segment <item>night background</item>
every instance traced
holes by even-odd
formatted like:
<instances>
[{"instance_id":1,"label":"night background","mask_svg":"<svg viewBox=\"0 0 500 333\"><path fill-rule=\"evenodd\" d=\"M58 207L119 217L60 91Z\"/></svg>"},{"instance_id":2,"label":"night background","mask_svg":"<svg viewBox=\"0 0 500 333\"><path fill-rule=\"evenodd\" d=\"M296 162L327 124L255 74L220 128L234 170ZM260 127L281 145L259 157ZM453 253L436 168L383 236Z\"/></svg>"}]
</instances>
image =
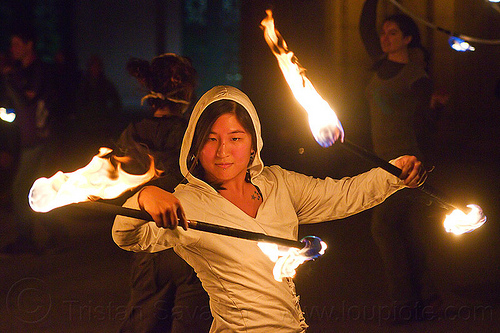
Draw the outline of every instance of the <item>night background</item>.
<instances>
[{"instance_id":1,"label":"night background","mask_svg":"<svg viewBox=\"0 0 500 333\"><path fill-rule=\"evenodd\" d=\"M358 26L363 1L334 0L232 1L227 0L143 1L68 1L2 0L0 4L0 51L8 52L11 27L23 22L35 26L38 34L37 50L44 60L54 63L56 54L62 50L74 56L75 65L83 74L91 55L102 57L106 74L119 91L123 108L110 133L91 140L76 130L70 130L53 164L54 171L70 172L87 164L100 146L111 144L128 122L144 113L139 101L144 94L125 70L126 61L132 56L150 60L159 53L172 52L190 57L200 76L198 97L215 85L225 84L237 86L248 95L256 107L262 124L264 144L262 158L266 165L278 164L285 168L319 177L350 177L374 166L336 144L329 148L321 148L310 133L306 114L294 99L264 38L259 26L267 8L272 8L276 26L322 96L335 110L344 128L347 139L370 150L369 115L363 92L370 76L370 60L361 43ZM300 227L300 235L318 235L330 246L323 257L300 267L295 279L310 332L494 332L500 323L500 210L498 202L500 198L500 98L498 88L500 77L500 44L473 43L475 52L456 52L449 47L447 34L419 23L425 48L432 54L430 72L437 90L448 92L450 98L439 119L428 150L429 164L436 166L427 181L453 202L481 205L489 221L477 231L459 236L446 233L442 225L446 211L431 205L428 224L420 226L418 233L425 239L432 277L456 315L437 321L417 323L406 327L382 327L372 312L388 302L381 260L371 236L369 211L342 220ZM130 254L118 248L111 239L112 216L87 212L67 206L47 214L47 220L67 230L68 250L40 255L0 255L0 332L117 332L129 294ZM400 2L414 14L442 28L486 40L500 40L500 6L483 0L406 0ZM12 307L17 290L27 290L33 296L22 306ZM388 0L379 0L380 18L397 11ZM77 128L79 124L71 123L68 128Z\"/></svg>"}]
</instances>

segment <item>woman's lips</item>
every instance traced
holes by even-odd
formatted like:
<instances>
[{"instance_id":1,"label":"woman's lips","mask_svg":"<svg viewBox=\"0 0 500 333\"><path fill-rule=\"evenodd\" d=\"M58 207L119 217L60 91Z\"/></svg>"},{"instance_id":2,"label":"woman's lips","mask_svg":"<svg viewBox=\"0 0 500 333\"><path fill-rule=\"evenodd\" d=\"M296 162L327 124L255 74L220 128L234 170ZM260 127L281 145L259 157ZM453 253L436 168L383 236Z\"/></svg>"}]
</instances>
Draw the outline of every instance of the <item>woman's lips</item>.
<instances>
[{"instance_id":1,"label":"woman's lips","mask_svg":"<svg viewBox=\"0 0 500 333\"><path fill-rule=\"evenodd\" d=\"M233 163L217 163L216 166L220 168L225 169L229 168L232 164Z\"/></svg>"}]
</instances>

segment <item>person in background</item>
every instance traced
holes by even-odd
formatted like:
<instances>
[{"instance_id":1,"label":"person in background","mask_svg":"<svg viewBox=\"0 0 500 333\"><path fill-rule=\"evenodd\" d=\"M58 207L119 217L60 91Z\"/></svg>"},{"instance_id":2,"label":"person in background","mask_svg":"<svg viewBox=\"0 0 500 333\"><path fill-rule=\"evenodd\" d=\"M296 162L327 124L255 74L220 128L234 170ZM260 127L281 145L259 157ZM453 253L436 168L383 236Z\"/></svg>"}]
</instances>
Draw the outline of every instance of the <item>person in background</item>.
<instances>
[{"instance_id":1,"label":"person in background","mask_svg":"<svg viewBox=\"0 0 500 333\"><path fill-rule=\"evenodd\" d=\"M216 86L204 94L194 107L182 144L179 162L181 171L188 183L176 186L174 195L155 186L146 186L127 200L124 206L143 209L151 215L154 222L119 216L115 218L112 232L115 243L124 249L134 251L158 252L171 247L194 268L210 298L210 308L214 319L210 332L305 332L307 326L292 279L287 277L280 282L273 277L274 263L262 252L255 242L189 229L188 220L206 222L291 239L297 239L299 224L315 223L343 218L370 208L405 186L416 187L426 179L426 172L421 163L414 156L403 156L391 162L402 169L401 180L379 168L359 175L338 180L330 178L320 179L285 170L278 166L265 167L259 155L263 146L260 123L256 110L247 95L236 88L229 86Z\"/></svg>"},{"instance_id":2,"label":"person in background","mask_svg":"<svg viewBox=\"0 0 500 333\"><path fill-rule=\"evenodd\" d=\"M127 70L147 91L142 100L150 106L150 116L130 124L122 133L117 143L119 155L131 157L133 162L123 166L126 172L138 174L146 172L150 162L149 155L154 158L155 167L162 172L160 176L146 185L154 185L171 192L183 179L179 169L179 153L182 140L187 124L184 114L191 106L197 82L197 74L189 59L170 53L154 57L150 62L136 58L130 59L127 64ZM119 332L166 332L179 333L183 332L200 333L208 332L212 318L209 311L207 295L192 268L171 249L167 249L154 253L139 252L133 254L132 271L132 289L126 319Z\"/></svg>"},{"instance_id":3,"label":"person in background","mask_svg":"<svg viewBox=\"0 0 500 333\"><path fill-rule=\"evenodd\" d=\"M16 217L18 236L14 242L9 244L3 248L2 252L11 253L40 252L43 247L53 247L62 237L63 230L59 228L52 228L50 223L45 223L42 217L32 211L28 204L28 193L34 181L38 178L52 172L51 157L54 152L51 148L53 135L52 130L53 116L52 111L56 101L53 70L51 66L40 59L36 51L36 37L35 30L26 25L14 30L11 36L11 45L10 50L13 63L2 69L2 77L4 89L7 97L16 114L15 124L19 130L21 151L16 175L13 181L12 190L13 204ZM47 234L44 241L35 235L34 227L39 224L43 226Z\"/></svg>"},{"instance_id":4,"label":"person in background","mask_svg":"<svg viewBox=\"0 0 500 333\"><path fill-rule=\"evenodd\" d=\"M121 98L114 84L106 75L103 60L97 55L92 55L88 60L87 65L87 69L78 88L76 97L77 119L78 126L82 132L82 137L86 137L92 147L91 148L95 151L102 146L108 145L119 133L123 129L122 125L123 117Z\"/></svg>"},{"instance_id":5,"label":"person in background","mask_svg":"<svg viewBox=\"0 0 500 333\"><path fill-rule=\"evenodd\" d=\"M0 119L0 207L2 212L10 212L13 206L12 187L14 178L16 174L20 157L20 135L19 128L12 122L7 119ZM10 109L12 103L6 89L3 75L11 70L12 63L9 55L4 53L0 53L0 85L0 113L7 115L7 112L16 110Z\"/></svg>"},{"instance_id":6,"label":"person in background","mask_svg":"<svg viewBox=\"0 0 500 333\"><path fill-rule=\"evenodd\" d=\"M56 91L58 96L56 110L57 114L54 131L60 140L64 150L68 150L64 146L71 143L77 139L75 134L77 130L77 97L78 91L82 78L82 73L79 67L76 54L69 49L63 48L58 51L54 57L54 64Z\"/></svg>"},{"instance_id":7,"label":"person in background","mask_svg":"<svg viewBox=\"0 0 500 333\"><path fill-rule=\"evenodd\" d=\"M0 240L0 249L14 241L17 234L15 230L15 220L13 212L13 182L18 168L20 156L20 135L19 128L12 122L8 118L0 117L0 221L0 233L2 236ZM0 53L0 83L0 114L5 115L10 111L11 101L7 93L3 78L4 71L9 71L12 64L9 54Z\"/></svg>"},{"instance_id":8,"label":"person in background","mask_svg":"<svg viewBox=\"0 0 500 333\"><path fill-rule=\"evenodd\" d=\"M373 75L366 89L366 94L369 105L371 124L371 133L374 152L381 157L388 160L404 154L414 155L425 161L421 148L425 138L426 127L432 117L431 99L433 84L426 71L428 58L426 50L422 47L418 27L411 17L403 14L397 14L387 17L383 22L380 35L377 34L376 21L376 9L378 0L366 0L363 7L359 26L362 39L366 50L374 62L372 69ZM423 319L423 310L432 315L439 307L442 301L427 273L424 249L412 232L417 222L421 225L426 217L421 211L422 203L415 200L415 194L402 190L372 210L371 230L384 264L391 298L394 303L394 322L402 323Z\"/></svg>"}]
</instances>

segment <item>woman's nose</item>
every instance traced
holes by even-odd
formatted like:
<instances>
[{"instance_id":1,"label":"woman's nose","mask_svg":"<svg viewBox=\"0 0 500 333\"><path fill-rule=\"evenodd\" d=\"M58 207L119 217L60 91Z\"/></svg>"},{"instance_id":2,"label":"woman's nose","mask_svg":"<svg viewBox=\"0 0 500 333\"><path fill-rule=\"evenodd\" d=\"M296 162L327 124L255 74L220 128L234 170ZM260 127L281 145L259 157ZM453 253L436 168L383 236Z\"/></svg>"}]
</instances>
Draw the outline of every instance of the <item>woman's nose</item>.
<instances>
[{"instance_id":1,"label":"woman's nose","mask_svg":"<svg viewBox=\"0 0 500 333\"><path fill-rule=\"evenodd\" d=\"M225 142L221 142L217 150L217 156L220 157L224 157L227 153L226 145Z\"/></svg>"}]
</instances>

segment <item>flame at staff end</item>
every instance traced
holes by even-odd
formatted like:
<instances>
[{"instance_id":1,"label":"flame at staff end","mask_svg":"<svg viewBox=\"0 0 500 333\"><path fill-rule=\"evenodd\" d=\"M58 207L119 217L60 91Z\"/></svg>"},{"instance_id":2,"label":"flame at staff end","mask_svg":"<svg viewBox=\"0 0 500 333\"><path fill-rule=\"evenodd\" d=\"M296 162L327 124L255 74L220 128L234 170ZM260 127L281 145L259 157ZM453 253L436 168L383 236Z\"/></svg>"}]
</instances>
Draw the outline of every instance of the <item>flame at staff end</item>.
<instances>
[{"instance_id":1,"label":"flame at staff end","mask_svg":"<svg viewBox=\"0 0 500 333\"><path fill-rule=\"evenodd\" d=\"M42 177L36 180L30 190L28 198L31 208L37 212L47 212L59 207L75 203L100 199L112 199L116 198L127 191L135 188L140 185L145 183L158 175L153 158L149 156L151 161L149 169L145 174L140 175L130 174L123 170L121 164L127 161L127 157L121 157L113 156L116 166L111 160L111 156L112 148L101 147L98 154L93 157L89 164L82 168L70 173L65 173L59 171L49 178Z\"/></svg>"},{"instance_id":2,"label":"flame at staff end","mask_svg":"<svg viewBox=\"0 0 500 333\"><path fill-rule=\"evenodd\" d=\"M261 22L261 26L264 31L264 37L268 45L278 61L279 66L296 99L307 112L309 117L309 125L315 139L322 147L328 147L340 139L342 142L344 138L344 131L340 122L336 114L326 101L319 95L310 81L305 75L305 69L301 67L293 53L289 51L286 43L280 34L275 28L271 10L266 10L267 17Z\"/></svg>"},{"instance_id":3,"label":"flame at staff end","mask_svg":"<svg viewBox=\"0 0 500 333\"><path fill-rule=\"evenodd\" d=\"M472 204L466 206L471 208L470 212L466 214L462 211L456 208L450 215L447 215L445 220L443 224L446 231L454 234L458 235L471 232L476 229L482 226L487 220L487 218L484 214L481 208L477 205Z\"/></svg>"},{"instance_id":4,"label":"flame at staff end","mask_svg":"<svg viewBox=\"0 0 500 333\"><path fill-rule=\"evenodd\" d=\"M259 242L258 245L262 252L268 256L271 261L276 262L273 270L273 274L276 281L281 282L283 278L295 276L297 267L306 261L314 260L324 254L327 248L327 244L317 237L313 236L306 236L300 241L305 244L304 249L300 249L292 247L281 246L275 243Z\"/></svg>"},{"instance_id":5,"label":"flame at staff end","mask_svg":"<svg viewBox=\"0 0 500 333\"><path fill-rule=\"evenodd\" d=\"M298 101L309 114L309 124L316 141L323 147L330 147L338 138L344 143L344 147L356 148L353 151L359 154L360 149L347 141L344 142L344 132L340 122L335 113L330 107L326 101L322 99L305 75L305 69L300 66L293 52L289 51L286 43L280 34L275 28L271 10L266 10L267 17L261 23L261 27L264 31L264 37L266 42L277 59L280 68L295 97ZM479 227L486 222L486 217L479 206L473 205L468 205L472 210L467 214L459 210L454 211L445 221L445 229L456 234L460 234L472 231ZM370 159L381 160L384 165L389 165L390 169L382 167L388 172L393 173L392 171L394 166L386 162L375 156L362 152L361 155ZM435 199L439 199L432 193L427 192L420 187L425 193L429 194Z\"/></svg>"}]
</instances>

